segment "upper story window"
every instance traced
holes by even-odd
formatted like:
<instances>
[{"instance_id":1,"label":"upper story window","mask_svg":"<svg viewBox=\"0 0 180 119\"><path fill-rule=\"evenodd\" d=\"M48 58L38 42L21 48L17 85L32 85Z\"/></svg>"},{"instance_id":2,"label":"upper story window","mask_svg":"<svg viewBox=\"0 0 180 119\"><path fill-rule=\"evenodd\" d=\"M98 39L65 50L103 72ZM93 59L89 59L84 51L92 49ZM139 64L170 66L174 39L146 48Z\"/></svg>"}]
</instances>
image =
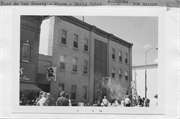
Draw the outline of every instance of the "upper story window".
<instances>
[{"instance_id":1,"label":"upper story window","mask_svg":"<svg viewBox=\"0 0 180 119\"><path fill-rule=\"evenodd\" d=\"M122 51L119 51L119 61L122 61Z\"/></svg>"},{"instance_id":2,"label":"upper story window","mask_svg":"<svg viewBox=\"0 0 180 119\"><path fill-rule=\"evenodd\" d=\"M119 69L119 79L122 79L122 69Z\"/></svg>"},{"instance_id":3,"label":"upper story window","mask_svg":"<svg viewBox=\"0 0 180 119\"><path fill-rule=\"evenodd\" d=\"M31 51L30 46L28 43L24 43L23 46L22 57L22 61L29 62L30 62L30 49Z\"/></svg>"},{"instance_id":4,"label":"upper story window","mask_svg":"<svg viewBox=\"0 0 180 119\"><path fill-rule=\"evenodd\" d=\"M115 50L116 49L112 48L112 59L115 60Z\"/></svg>"},{"instance_id":5,"label":"upper story window","mask_svg":"<svg viewBox=\"0 0 180 119\"><path fill-rule=\"evenodd\" d=\"M74 34L74 39L73 46L74 48L78 48L78 35Z\"/></svg>"},{"instance_id":6,"label":"upper story window","mask_svg":"<svg viewBox=\"0 0 180 119\"><path fill-rule=\"evenodd\" d=\"M84 60L84 66L83 73L87 74L88 72L88 61L86 60Z\"/></svg>"},{"instance_id":7,"label":"upper story window","mask_svg":"<svg viewBox=\"0 0 180 119\"><path fill-rule=\"evenodd\" d=\"M125 53L125 63L128 63L128 55L129 54Z\"/></svg>"},{"instance_id":8,"label":"upper story window","mask_svg":"<svg viewBox=\"0 0 180 119\"><path fill-rule=\"evenodd\" d=\"M72 71L77 72L77 58L73 58L72 60L73 68L72 66Z\"/></svg>"},{"instance_id":9,"label":"upper story window","mask_svg":"<svg viewBox=\"0 0 180 119\"><path fill-rule=\"evenodd\" d=\"M66 43L67 37L67 31L63 30L62 29L62 33L61 44L62 44L66 45L67 41Z\"/></svg>"},{"instance_id":10,"label":"upper story window","mask_svg":"<svg viewBox=\"0 0 180 119\"><path fill-rule=\"evenodd\" d=\"M87 38L83 39L85 40L84 49L84 51L88 51L88 39Z\"/></svg>"},{"instance_id":11,"label":"upper story window","mask_svg":"<svg viewBox=\"0 0 180 119\"><path fill-rule=\"evenodd\" d=\"M113 67L112 70L112 78L115 78L115 67Z\"/></svg>"},{"instance_id":12,"label":"upper story window","mask_svg":"<svg viewBox=\"0 0 180 119\"><path fill-rule=\"evenodd\" d=\"M60 69L61 69L65 70L65 55L60 55Z\"/></svg>"},{"instance_id":13,"label":"upper story window","mask_svg":"<svg viewBox=\"0 0 180 119\"><path fill-rule=\"evenodd\" d=\"M128 71L125 71L125 80L128 81Z\"/></svg>"}]
</instances>

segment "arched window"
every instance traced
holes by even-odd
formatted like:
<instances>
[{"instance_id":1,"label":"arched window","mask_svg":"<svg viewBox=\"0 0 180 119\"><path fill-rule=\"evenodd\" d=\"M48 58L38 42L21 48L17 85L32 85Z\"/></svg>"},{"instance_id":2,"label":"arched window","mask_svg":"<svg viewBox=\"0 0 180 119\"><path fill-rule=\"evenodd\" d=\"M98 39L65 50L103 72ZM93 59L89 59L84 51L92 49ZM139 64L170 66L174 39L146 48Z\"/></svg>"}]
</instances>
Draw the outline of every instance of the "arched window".
<instances>
[{"instance_id":1,"label":"arched window","mask_svg":"<svg viewBox=\"0 0 180 119\"><path fill-rule=\"evenodd\" d=\"M30 46L28 43L24 43L23 46L22 59L22 61L29 62L30 62L30 49L31 51Z\"/></svg>"}]
</instances>

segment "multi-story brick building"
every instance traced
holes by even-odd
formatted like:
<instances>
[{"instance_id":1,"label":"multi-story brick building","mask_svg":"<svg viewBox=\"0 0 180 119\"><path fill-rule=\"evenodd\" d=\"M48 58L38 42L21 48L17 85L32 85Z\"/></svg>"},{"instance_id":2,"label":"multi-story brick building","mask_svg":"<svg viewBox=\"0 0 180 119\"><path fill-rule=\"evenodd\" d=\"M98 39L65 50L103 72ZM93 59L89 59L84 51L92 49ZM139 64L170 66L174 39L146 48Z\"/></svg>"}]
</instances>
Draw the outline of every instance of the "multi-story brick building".
<instances>
[{"instance_id":1,"label":"multi-story brick building","mask_svg":"<svg viewBox=\"0 0 180 119\"><path fill-rule=\"evenodd\" d=\"M109 100L113 97L119 96L121 98L126 94L129 89L132 78L132 44L125 41L94 26L80 20L74 17L68 16L57 16L55 17L51 17L50 21L51 27L50 37L49 42L49 49L48 53L52 56L52 66L57 66L56 77L56 81L51 81L51 93L57 98L61 90L65 91L73 101L77 101L78 102L83 101L93 103L100 96L106 95ZM111 87L104 87L102 84L102 77L111 77Z\"/></svg>"},{"instance_id":2,"label":"multi-story brick building","mask_svg":"<svg viewBox=\"0 0 180 119\"><path fill-rule=\"evenodd\" d=\"M35 98L36 94L35 92L37 92L41 90L41 89L36 86L37 73L38 67L37 68L38 64L39 46L40 28L43 18L42 16L21 16L20 36L20 96L21 98L22 94L26 94L29 100Z\"/></svg>"}]
</instances>

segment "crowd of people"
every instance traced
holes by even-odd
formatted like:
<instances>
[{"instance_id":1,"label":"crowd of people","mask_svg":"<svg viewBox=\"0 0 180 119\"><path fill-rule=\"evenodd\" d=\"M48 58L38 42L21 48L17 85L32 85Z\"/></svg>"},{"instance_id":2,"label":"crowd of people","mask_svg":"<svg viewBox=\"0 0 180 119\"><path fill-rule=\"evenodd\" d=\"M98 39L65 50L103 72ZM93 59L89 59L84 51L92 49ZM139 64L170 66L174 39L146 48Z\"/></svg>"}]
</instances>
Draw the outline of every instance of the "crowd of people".
<instances>
[{"instance_id":1,"label":"crowd of people","mask_svg":"<svg viewBox=\"0 0 180 119\"><path fill-rule=\"evenodd\" d=\"M128 95L124 96L120 101L119 97L116 98L111 100L111 102L109 101L108 100L106 96L105 95L103 99L101 99L100 95L97 101L94 101L96 102L92 105L95 106L114 106L129 107L154 107L158 106L158 95L155 95L153 99L143 98L145 97L141 98L139 95L138 98L136 98L130 99L130 96Z\"/></svg>"},{"instance_id":2,"label":"crowd of people","mask_svg":"<svg viewBox=\"0 0 180 119\"><path fill-rule=\"evenodd\" d=\"M71 106L71 101L68 97L68 93L67 95L63 90L60 94L60 97L56 100L58 101L54 101L54 99L52 98L50 93L42 92L40 92L40 94L38 98L36 100L36 105L39 106Z\"/></svg>"},{"instance_id":3,"label":"crowd of people","mask_svg":"<svg viewBox=\"0 0 180 119\"><path fill-rule=\"evenodd\" d=\"M21 105L29 105L44 106L71 106L71 101L68 97L68 93L67 95L63 90L60 94L60 97L55 101L52 97L50 93L47 93L43 91L40 91L39 96L37 99L30 104L25 95L22 95L22 98L20 99L21 101Z\"/></svg>"},{"instance_id":4,"label":"crowd of people","mask_svg":"<svg viewBox=\"0 0 180 119\"><path fill-rule=\"evenodd\" d=\"M131 99L129 95L125 95L124 98L123 97L120 101L119 97L110 100L109 102L106 96L103 97L103 100L100 95L99 98L94 103L92 106L102 106L104 107L111 106L130 107L154 107L158 106L158 95L155 95L153 99L143 98L145 97L141 98L140 96L132 98ZM39 96L33 103L32 101L30 105L42 106L78 106L78 104L74 105L74 104L72 105L72 103L70 99L69 98L68 94L63 91L60 92L60 97L56 100L53 99L50 93L47 93L43 91L42 90L39 94ZM29 105L29 101L28 103L26 96L22 95L21 101L21 105ZM84 104L83 106L91 106L90 103L86 103L88 104Z\"/></svg>"}]
</instances>

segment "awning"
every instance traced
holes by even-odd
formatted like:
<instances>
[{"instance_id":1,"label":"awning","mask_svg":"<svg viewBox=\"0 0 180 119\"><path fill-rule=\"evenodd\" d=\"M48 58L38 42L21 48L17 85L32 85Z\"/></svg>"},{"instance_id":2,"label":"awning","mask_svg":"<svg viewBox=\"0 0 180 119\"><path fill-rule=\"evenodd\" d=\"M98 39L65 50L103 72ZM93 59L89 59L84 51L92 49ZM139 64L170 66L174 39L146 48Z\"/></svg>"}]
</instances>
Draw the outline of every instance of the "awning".
<instances>
[{"instance_id":1,"label":"awning","mask_svg":"<svg viewBox=\"0 0 180 119\"><path fill-rule=\"evenodd\" d=\"M38 92L42 90L42 89L39 88L35 85L31 83L22 83L21 81L20 86L20 91L34 92Z\"/></svg>"}]
</instances>

